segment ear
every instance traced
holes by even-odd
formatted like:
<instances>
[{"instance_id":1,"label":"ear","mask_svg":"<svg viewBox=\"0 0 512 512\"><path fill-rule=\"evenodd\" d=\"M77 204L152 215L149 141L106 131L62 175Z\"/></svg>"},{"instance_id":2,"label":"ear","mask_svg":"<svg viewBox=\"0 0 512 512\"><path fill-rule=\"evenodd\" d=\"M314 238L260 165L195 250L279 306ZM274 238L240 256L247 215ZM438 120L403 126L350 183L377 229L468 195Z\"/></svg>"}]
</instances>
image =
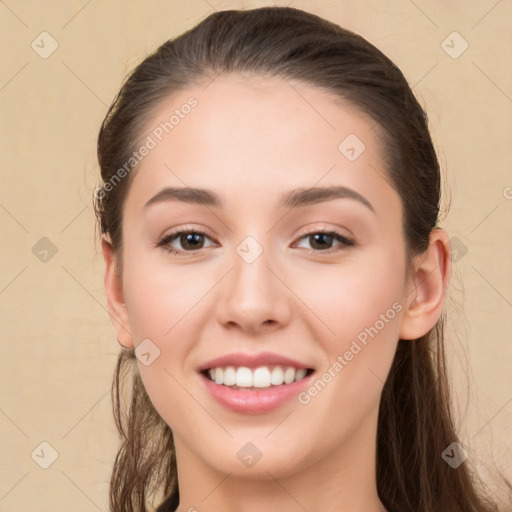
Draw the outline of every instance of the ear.
<instances>
[{"instance_id":1,"label":"ear","mask_svg":"<svg viewBox=\"0 0 512 512\"><path fill-rule=\"evenodd\" d=\"M122 277L118 272L114 250L109 234L104 234L101 239L103 256L105 265L104 284L107 297L109 314L116 331L117 337L119 344L126 348L130 348L134 346L133 340L130 327L128 314L123 294Z\"/></svg>"},{"instance_id":2,"label":"ear","mask_svg":"<svg viewBox=\"0 0 512 512\"><path fill-rule=\"evenodd\" d=\"M414 270L408 292L400 329L400 339L409 340L415 340L426 334L436 323L441 315L448 283L451 273L451 255L449 239L446 233L441 228L435 228L431 233L427 250L414 258Z\"/></svg>"}]
</instances>

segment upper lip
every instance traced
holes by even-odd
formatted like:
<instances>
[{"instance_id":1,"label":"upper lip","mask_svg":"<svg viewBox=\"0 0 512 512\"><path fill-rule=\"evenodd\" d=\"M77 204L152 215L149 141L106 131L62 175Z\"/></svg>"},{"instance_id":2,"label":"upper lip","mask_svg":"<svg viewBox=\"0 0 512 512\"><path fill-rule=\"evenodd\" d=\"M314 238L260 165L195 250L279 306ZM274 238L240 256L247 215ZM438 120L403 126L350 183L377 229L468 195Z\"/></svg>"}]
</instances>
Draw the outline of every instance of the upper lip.
<instances>
[{"instance_id":1,"label":"upper lip","mask_svg":"<svg viewBox=\"0 0 512 512\"><path fill-rule=\"evenodd\" d=\"M251 354L237 353L227 354L213 359L201 365L198 370L201 371L207 370L211 368L231 366L238 367L259 368L257 367L274 365L289 366L298 369L303 368L310 369L311 367L291 358L279 354L267 352L256 354Z\"/></svg>"}]
</instances>

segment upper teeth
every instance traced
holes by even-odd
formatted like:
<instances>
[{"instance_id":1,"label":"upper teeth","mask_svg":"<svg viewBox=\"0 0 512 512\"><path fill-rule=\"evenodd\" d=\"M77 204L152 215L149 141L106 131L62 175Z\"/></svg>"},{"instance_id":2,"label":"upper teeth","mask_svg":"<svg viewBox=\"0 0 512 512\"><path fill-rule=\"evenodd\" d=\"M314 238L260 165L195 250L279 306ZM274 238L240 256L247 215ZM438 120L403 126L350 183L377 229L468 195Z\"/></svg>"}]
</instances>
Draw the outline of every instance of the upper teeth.
<instances>
[{"instance_id":1,"label":"upper teeth","mask_svg":"<svg viewBox=\"0 0 512 512\"><path fill-rule=\"evenodd\" d=\"M271 369L266 366L259 367L253 370L247 367L237 367L229 366L224 368L220 367L214 368L208 370L211 379L217 384L229 386L248 387L264 388L273 385L289 384L305 377L307 370L304 368L297 369L293 367L287 367L275 366Z\"/></svg>"}]
</instances>

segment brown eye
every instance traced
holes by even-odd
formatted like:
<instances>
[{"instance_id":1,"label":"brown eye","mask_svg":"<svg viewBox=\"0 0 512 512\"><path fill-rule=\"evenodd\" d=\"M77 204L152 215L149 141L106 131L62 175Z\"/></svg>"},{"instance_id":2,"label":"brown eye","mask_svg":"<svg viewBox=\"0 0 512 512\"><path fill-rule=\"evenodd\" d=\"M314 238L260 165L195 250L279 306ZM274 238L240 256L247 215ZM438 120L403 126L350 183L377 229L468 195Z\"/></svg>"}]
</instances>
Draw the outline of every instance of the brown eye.
<instances>
[{"instance_id":1,"label":"brown eye","mask_svg":"<svg viewBox=\"0 0 512 512\"><path fill-rule=\"evenodd\" d=\"M301 240L308 240L311 250L318 252L329 253L344 249L347 247L352 246L355 244L350 240L336 232L327 232L322 231L318 232L312 232L301 237ZM334 241L339 243L337 245L333 246ZM303 247L307 249L309 247Z\"/></svg>"},{"instance_id":2,"label":"brown eye","mask_svg":"<svg viewBox=\"0 0 512 512\"><path fill-rule=\"evenodd\" d=\"M202 248L204 244L204 238L202 234L195 232L189 232L191 233L182 234L178 237L182 247L186 250L193 250Z\"/></svg>"},{"instance_id":3,"label":"brown eye","mask_svg":"<svg viewBox=\"0 0 512 512\"><path fill-rule=\"evenodd\" d=\"M204 233L200 231L192 230L185 231L184 230L166 235L158 244L158 247L163 247L170 252L178 253L193 252L201 249L205 247L205 240L210 238ZM179 244L179 247L175 246Z\"/></svg>"}]
</instances>

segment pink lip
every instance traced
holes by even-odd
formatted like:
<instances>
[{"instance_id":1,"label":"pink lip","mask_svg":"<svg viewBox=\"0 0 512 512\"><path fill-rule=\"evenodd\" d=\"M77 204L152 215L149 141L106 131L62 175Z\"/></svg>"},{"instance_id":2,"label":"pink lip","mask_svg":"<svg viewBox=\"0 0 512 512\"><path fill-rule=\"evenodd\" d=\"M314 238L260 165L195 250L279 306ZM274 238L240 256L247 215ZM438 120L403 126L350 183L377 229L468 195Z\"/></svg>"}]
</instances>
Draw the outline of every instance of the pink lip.
<instances>
[{"instance_id":1,"label":"pink lip","mask_svg":"<svg viewBox=\"0 0 512 512\"><path fill-rule=\"evenodd\" d=\"M252 354L236 353L224 355L209 361L198 368L200 372L211 368L231 366L240 367L242 366L254 369L261 366L271 366L275 365L290 366L297 369L310 367L290 358L277 354L269 352L264 352L257 354Z\"/></svg>"},{"instance_id":2,"label":"pink lip","mask_svg":"<svg viewBox=\"0 0 512 512\"><path fill-rule=\"evenodd\" d=\"M222 405L233 412L244 414L253 415L266 413L279 407L298 394L301 390L310 385L312 378L317 374L314 372L299 381L288 384L283 384L279 386L273 386L268 388L244 390L240 389L233 389L227 386L217 384L209 379L202 373L199 374L207 389L213 397ZM218 364L215 359L216 366L223 366L222 364Z\"/></svg>"}]
</instances>

